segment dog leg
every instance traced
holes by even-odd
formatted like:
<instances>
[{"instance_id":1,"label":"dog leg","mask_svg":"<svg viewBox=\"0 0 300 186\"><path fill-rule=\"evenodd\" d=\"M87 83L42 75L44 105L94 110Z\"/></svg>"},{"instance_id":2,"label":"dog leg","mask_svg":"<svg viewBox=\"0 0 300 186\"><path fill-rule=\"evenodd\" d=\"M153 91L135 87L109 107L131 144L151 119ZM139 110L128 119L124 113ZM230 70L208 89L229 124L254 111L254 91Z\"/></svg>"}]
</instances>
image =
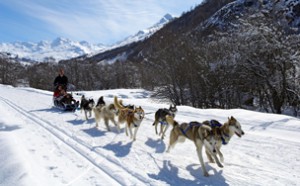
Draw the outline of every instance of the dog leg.
<instances>
[{"instance_id":1,"label":"dog leg","mask_svg":"<svg viewBox=\"0 0 300 186\"><path fill-rule=\"evenodd\" d=\"M126 136L128 136L128 130L127 132L129 125L128 127L128 122L127 124L126 122L125 127Z\"/></svg>"},{"instance_id":2,"label":"dog leg","mask_svg":"<svg viewBox=\"0 0 300 186\"><path fill-rule=\"evenodd\" d=\"M157 128L158 122L156 119L153 124L155 127L156 136L158 133Z\"/></svg>"},{"instance_id":3,"label":"dog leg","mask_svg":"<svg viewBox=\"0 0 300 186\"><path fill-rule=\"evenodd\" d=\"M175 148L174 147L178 139L178 136L173 133L173 131L171 131L170 136L169 144L168 148L166 152L168 152L169 153L171 148Z\"/></svg>"},{"instance_id":4,"label":"dog leg","mask_svg":"<svg viewBox=\"0 0 300 186\"><path fill-rule=\"evenodd\" d=\"M209 145L211 144L206 140L204 140L204 144L205 146L206 152L212 156L213 156L213 157L215 161L219 167L223 168L223 166L220 162L217 156L216 155L216 146Z\"/></svg>"},{"instance_id":5,"label":"dog leg","mask_svg":"<svg viewBox=\"0 0 300 186\"><path fill-rule=\"evenodd\" d=\"M130 135L130 138L133 139L132 129L132 125L128 126L128 127Z\"/></svg>"},{"instance_id":6,"label":"dog leg","mask_svg":"<svg viewBox=\"0 0 300 186\"><path fill-rule=\"evenodd\" d=\"M220 162L217 156L216 157L216 153L212 153L212 155L214 158L217 164L220 168L223 168L223 166Z\"/></svg>"},{"instance_id":7,"label":"dog leg","mask_svg":"<svg viewBox=\"0 0 300 186\"><path fill-rule=\"evenodd\" d=\"M120 122L117 122L117 130L119 134L120 132Z\"/></svg>"},{"instance_id":8,"label":"dog leg","mask_svg":"<svg viewBox=\"0 0 300 186\"><path fill-rule=\"evenodd\" d=\"M198 157L201 165L202 171L204 176L208 177L209 175L204 164L202 153L202 151L203 145L201 141L197 140L195 143L197 150Z\"/></svg>"},{"instance_id":9,"label":"dog leg","mask_svg":"<svg viewBox=\"0 0 300 186\"><path fill-rule=\"evenodd\" d=\"M208 159L210 163L215 163L215 162L208 150L206 149L205 151Z\"/></svg>"},{"instance_id":10,"label":"dog leg","mask_svg":"<svg viewBox=\"0 0 300 186\"><path fill-rule=\"evenodd\" d=\"M100 118L99 113L98 115L96 109L93 109L95 116L96 127L97 129L99 125L98 124L100 120Z\"/></svg>"},{"instance_id":11,"label":"dog leg","mask_svg":"<svg viewBox=\"0 0 300 186\"><path fill-rule=\"evenodd\" d=\"M135 127L133 139L134 142L136 139L136 135L139 128L140 127Z\"/></svg>"},{"instance_id":12,"label":"dog leg","mask_svg":"<svg viewBox=\"0 0 300 186\"><path fill-rule=\"evenodd\" d=\"M84 111L86 120L88 120L87 113L87 111Z\"/></svg>"},{"instance_id":13,"label":"dog leg","mask_svg":"<svg viewBox=\"0 0 300 186\"><path fill-rule=\"evenodd\" d=\"M108 131L111 131L109 125L108 119L107 118L103 119L105 120L105 124Z\"/></svg>"},{"instance_id":14,"label":"dog leg","mask_svg":"<svg viewBox=\"0 0 300 186\"><path fill-rule=\"evenodd\" d=\"M96 128L100 127L98 125L98 121L95 117L96 124Z\"/></svg>"},{"instance_id":15,"label":"dog leg","mask_svg":"<svg viewBox=\"0 0 300 186\"><path fill-rule=\"evenodd\" d=\"M114 118L109 119L112 121L110 122L113 122L118 131L118 133L120 133L120 129L118 124L117 123Z\"/></svg>"},{"instance_id":16,"label":"dog leg","mask_svg":"<svg viewBox=\"0 0 300 186\"><path fill-rule=\"evenodd\" d=\"M167 124L164 128L164 130L163 130L161 139L163 140L165 136L165 134L168 128L169 128L169 124Z\"/></svg>"},{"instance_id":17,"label":"dog leg","mask_svg":"<svg viewBox=\"0 0 300 186\"><path fill-rule=\"evenodd\" d=\"M162 135L164 127L164 123L160 123L160 129L159 136Z\"/></svg>"},{"instance_id":18,"label":"dog leg","mask_svg":"<svg viewBox=\"0 0 300 186\"><path fill-rule=\"evenodd\" d=\"M220 160L223 164L224 162L224 158L222 153L221 152L219 147L217 147L216 150L220 158Z\"/></svg>"},{"instance_id":19,"label":"dog leg","mask_svg":"<svg viewBox=\"0 0 300 186\"><path fill-rule=\"evenodd\" d=\"M220 162L218 158L214 152L213 155L216 161L217 165L221 168L225 167L220 163Z\"/></svg>"}]
</instances>

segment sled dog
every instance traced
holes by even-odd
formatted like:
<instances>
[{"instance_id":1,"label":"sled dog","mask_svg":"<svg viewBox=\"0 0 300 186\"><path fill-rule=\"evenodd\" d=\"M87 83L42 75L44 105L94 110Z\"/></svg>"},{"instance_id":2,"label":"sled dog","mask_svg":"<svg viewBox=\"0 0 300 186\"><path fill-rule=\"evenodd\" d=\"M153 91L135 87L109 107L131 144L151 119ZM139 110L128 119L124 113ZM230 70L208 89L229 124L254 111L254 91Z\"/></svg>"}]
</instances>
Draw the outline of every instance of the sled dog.
<instances>
[{"instance_id":1,"label":"sled dog","mask_svg":"<svg viewBox=\"0 0 300 186\"><path fill-rule=\"evenodd\" d=\"M136 139L136 135L142 121L144 117L144 111L140 106L133 109L127 108L121 105L116 96L114 98L114 104L115 106L118 110L118 121L117 123L119 132L120 130L120 125L121 123L125 123L125 130L127 137L128 135L128 131L129 129L130 137L134 142ZM134 134L132 134L132 128L134 128Z\"/></svg>"},{"instance_id":2,"label":"sled dog","mask_svg":"<svg viewBox=\"0 0 300 186\"><path fill-rule=\"evenodd\" d=\"M89 117L91 117L92 111L93 108L95 103L93 99L91 99L87 100L84 95L81 98L80 109L82 113L82 109L84 111L86 120L88 120L87 113L89 113Z\"/></svg>"},{"instance_id":3,"label":"sled dog","mask_svg":"<svg viewBox=\"0 0 300 186\"><path fill-rule=\"evenodd\" d=\"M110 103L112 104L101 106L102 107L98 106L97 108L97 106L93 109L95 117L96 125L97 129L99 125L98 124L102 118L104 120L106 127L108 131L111 131L109 125L109 121L111 121L117 128L117 124L115 120L115 117L117 110L114 105L114 104Z\"/></svg>"},{"instance_id":4,"label":"sled dog","mask_svg":"<svg viewBox=\"0 0 300 186\"><path fill-rule=\"evenodd\" d=\"M209 176L209 175L205 167L203 159L202 150L203 146L205 146L207 150L215 159L219 167L223 167L223 166L218 159L216 155L216 151L215 147L217 142L213 135L211 135L211 127L195 121L195 122L186 123L186 122L180 124L174 120L172 116L167 115L166 120L171 124L172 122L173 129L171 130L169 144L167 151L168 152L170 152L170 149L174 147L177 142L184 142L186 138L194 142L198 156L204 176Z\"/></svg>"},{"instance_id":5,"label":"sled dog","mask_svg":"<svg viewBox=\"0 0 300 186\"><path fill-rule=\"evenodd\" d=\"M155 114L155 119L153 125L154 127L155 125L155 131L158 135L157 126L160 122L160 130L159 137L161 134L161 139L163 140L166 132L169 126L168 122L166 120L166 116L168 115L173 117L174 118L177 111L176 105L173 106L172 103L169 108L170 109L162 108L158 109Z\"/></svg>"},{"instance_id":6,"label":"sled dog","mask_svg":"<svg viewBox=\"0 0 300 186\"><path fill-rule=\"evenodd\" d=\"M240 137L245 134L241 127L241 125L232 115L231 117L227 119L229 120L222 125L216 120L204 121L203 123L206 125L211 127L212 129L212 133L217 141L216 148L216 153L219 155L221 163L222 162L224 162L224 158L223 155L220 150L221 146L224 145L228 144L232 136L235 134L239 137ZM206 153L209 161L214 164L214 161L211 155L207 150Z\"/></svg>"}]
</instances>

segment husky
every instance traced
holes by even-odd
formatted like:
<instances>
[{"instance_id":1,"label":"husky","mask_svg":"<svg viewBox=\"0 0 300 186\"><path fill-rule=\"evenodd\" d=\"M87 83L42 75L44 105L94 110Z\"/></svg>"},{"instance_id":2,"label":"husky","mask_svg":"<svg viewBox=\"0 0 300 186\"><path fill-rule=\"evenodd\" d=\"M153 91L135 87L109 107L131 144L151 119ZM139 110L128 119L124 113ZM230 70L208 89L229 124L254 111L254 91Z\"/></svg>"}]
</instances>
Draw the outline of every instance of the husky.
<instances>
[{"instance_id":1,"label":"husky","mask_svg":"<svg viewBox=\"0 0 300 186\"><path fill-rule=\"evenodd\" d=\"M222 144L224 145L228 144L232 136L235 134L239 137L240 137L245 134L241 127L241 124L232 116L227 119L229 120L222 125L216 120L204 121L203 123L206 125L211 127L212 128L212 132L215 137L217 141L216 148L216 153L219 155L221 163L222 162L224 162L224 158L223 155L220 150ZM210 153L211 152L206 151L207 156L209 161L212 163L214 163L214 161Z\"/></svg>"},{"instance_id":2,"label":"husky","mask_svg":"<svg viewBox=\"0 0 300 186\"><path fill-rule=\"evenodd\" d=\"M96 106L94 107L101 107L106 105L105 101L104 100L103 96L101 96L98 100Z\"/></svg>"},{"instance_id":3,"label":"husky","mask_svg":"<svg viewBox=\"0 0 300 186\"><path fill-rule=\"evenodd\" d=\"M142 106L136 107L133 108L135 109L126 108L120 104L120 100L119 102L116 96L114 98L114 104L115 106L118 110L118 124L117 122L118 127L118 131L120 131L120 125L121 123L125 123L125 130L127 137L128 135L128 131L129 129L130 137L134 142L136 139L136 135L142 121L144 117L144 110L140 107ZM132 134L132 128L134 128L134 134Z\"/></svg>"},{"instance_id":4,"label":"husky","mask_svg":"<svg viewBox=\"0 0 300 186\"><path fill-rule=\"evenodd\" d=\"M94 100L92 99L87 100L84 95L81 98L80 109L82 113L82 109L84 111L86 120L88 120L87 113L89 113L89 117L91 117L92 113L92 110L95 104Z\"/></svg>"},{"instance_id":5,"label":"husky","mask_svg":"<svg viewBox=\"0 0 300 186\"><path fill-rule=\"evenodd\" d=\"M218 159L216 155L216 149L217 141L211 133L212 128L209 126L195 121L193 122L187 123L185 122L180 124L174 120L172 116L166 115L166 119L168 123L172 124L173 128L171 131L170 136L169 145L167 151L167 152L171 152L169 150L175 146L177 142L184 142L186 138L194 142L198 156L204 176L209 176L209 175L205 167L203 159L202 150L203 146L205 146L206 150L214 157L219 167L223 167L223 166Z\"/></svg>"},{"instance_id":6,"label":"husky","mask_svg":"<svg viewBox=\"0 0 300 186\"><path fill-rule=\"evenodd\" d=\"M157 126L160 122L160 130L159 137L161 134L161 139L163 140L166 132L169 126L167 121L166 120L166 116L168 115L173 117L174 118L177 111L176 105L173 106L172 103L169 108L170 109L162 108L158 109L155 114L155 119L153 124L151 125L155 126L155 131L158 135Z\"/></svg>"},{"instance_id":7,"label":"husky","mask_svg":"<svg viewBox=\"0 0 300 186\"><path fill-rule=\"evenodd\" d=\"M117 128L117 124L115 120L115 116L117 112L117 110L114 105L112 103L108 105L104 105L100 107L99 106L94 108L93 109L95 117L96 124L96 128L98 128L98 123L99 123L101 119L104 119L105 124L108 131L111 131L109 125L109 119Z\"/></svg>"}]
</instances>

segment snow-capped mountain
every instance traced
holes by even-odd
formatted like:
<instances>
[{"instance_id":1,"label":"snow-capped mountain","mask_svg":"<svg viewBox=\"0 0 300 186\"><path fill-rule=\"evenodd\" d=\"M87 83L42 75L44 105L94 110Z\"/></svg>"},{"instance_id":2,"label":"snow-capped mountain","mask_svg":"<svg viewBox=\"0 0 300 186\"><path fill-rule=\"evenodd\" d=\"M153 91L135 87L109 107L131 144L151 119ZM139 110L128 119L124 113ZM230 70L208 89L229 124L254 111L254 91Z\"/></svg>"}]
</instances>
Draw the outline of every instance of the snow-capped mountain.
<instances>
[{"instance_id":1,"label":"snow-capped mountain","mask_svg":"<svg viewBox=\"0 0 300 186\"><path fill-rule=\"evenodd\" d=\"M142 40L149 37L164 26L166 24L173 20L175 18L172 15L168 14L167 14L162 17L164 18L161 18L159 22L158 22L152 26L146 29L138 31L135 35L131 36L130 36L126 38L122 41L118 42L117 45L118 47L121 46L134 42Z\"/></svg>"},{"instance_id":2,"label":"snow-capped mountain","mask_svg":"<svg viewBox=\"0 0 300 186\"><path fill-rule=\"evenodd\" d=\"M97 53L112 49L118 47L126 45L130 43L145 39L150 36L158 30L162 28L165 24L174 19L170 14L166 14L159 22L152 26L147 29L139 31L135 35L127 37L122 41L110 46L106 46L102 44L91 44L86 41L82 41L78 42L76 41L72 41L66 38L59 37L51 41L29 42L0 43L0 52L9 53L16 57L22 61L27 61L31 60L40 62L49 61L58 61L64 59L68 59L73 58L87 54L94 55Z\"/></svg>"},{"instance_id":3,"label":"snow-capped mountain","mask_svg":"<svg viewBox=\"0 0 300 186\"><path fill-rule=\"evenodd\" d=\"M4 43L0 43L0 52L6 52L14 54L18 56L18 58L29 59L40 62L49 60L50 59L58 61L62 59L66 59L75 57L103 49L105 46L101 44L91 44L85 41L77 42L65 38L59 37L51 41L41 41L36 43L34 42L22 42Z\"/></svg>"},{"instance_id":4,"label":"snow-capped mountain","mask_svg":"<svg viewBox=\"0 0 300 186\"><path fill-rule=\"evenodd\" d=\"M204 25L205 28L210 27L226 28L227 27L235 27L241 24L240 22L240 18L246 17L262 16L262 15L271 17L272 15L274 19L282 24L284 23L288 25L292 28L299 29L300 21L300 15L299 11L300 7L300 0L279 0L275 1L271 0L237 0L229 3L217 12L206 21Z\"/></svg>"}]
</instances>

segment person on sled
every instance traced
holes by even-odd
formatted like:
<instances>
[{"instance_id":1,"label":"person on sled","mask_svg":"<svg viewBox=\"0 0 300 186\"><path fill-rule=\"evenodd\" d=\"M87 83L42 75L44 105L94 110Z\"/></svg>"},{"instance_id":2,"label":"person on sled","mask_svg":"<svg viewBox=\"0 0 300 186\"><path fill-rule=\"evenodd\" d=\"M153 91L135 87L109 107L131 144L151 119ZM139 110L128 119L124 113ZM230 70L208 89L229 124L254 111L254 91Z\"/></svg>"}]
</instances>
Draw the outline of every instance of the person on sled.
<instances>
[{"instance_id":1,"label":"person on sled","mask_svg":"<svg viewBox=\"0 0 300 186\"><path fill-rule=\"evenodd\" d=\"M67 93L66 91L68 83L68 79L67 76L64 75L64 71L61 67L61 69L59 69L59 75L55 78L54 83L55 88L53 96L55 100L55 104L57 105L70 104L74 104L78 105L78 103L72 96L72 95Z\"/></svg>"},{"instance_id":2,"label":"person on sled","mask_svg":"<svg viewBox=\"0 0 300 186\"><path fill-rule=\"evenodd\" d=\"M64 69L62 68L60 69L59 70L59 75L55 78L54 83L54 87L58 88L58 85L62 85L62 88L66 90L67 89L68 81L68 77L64 75Z\"/></svg>"}]
</instances>

